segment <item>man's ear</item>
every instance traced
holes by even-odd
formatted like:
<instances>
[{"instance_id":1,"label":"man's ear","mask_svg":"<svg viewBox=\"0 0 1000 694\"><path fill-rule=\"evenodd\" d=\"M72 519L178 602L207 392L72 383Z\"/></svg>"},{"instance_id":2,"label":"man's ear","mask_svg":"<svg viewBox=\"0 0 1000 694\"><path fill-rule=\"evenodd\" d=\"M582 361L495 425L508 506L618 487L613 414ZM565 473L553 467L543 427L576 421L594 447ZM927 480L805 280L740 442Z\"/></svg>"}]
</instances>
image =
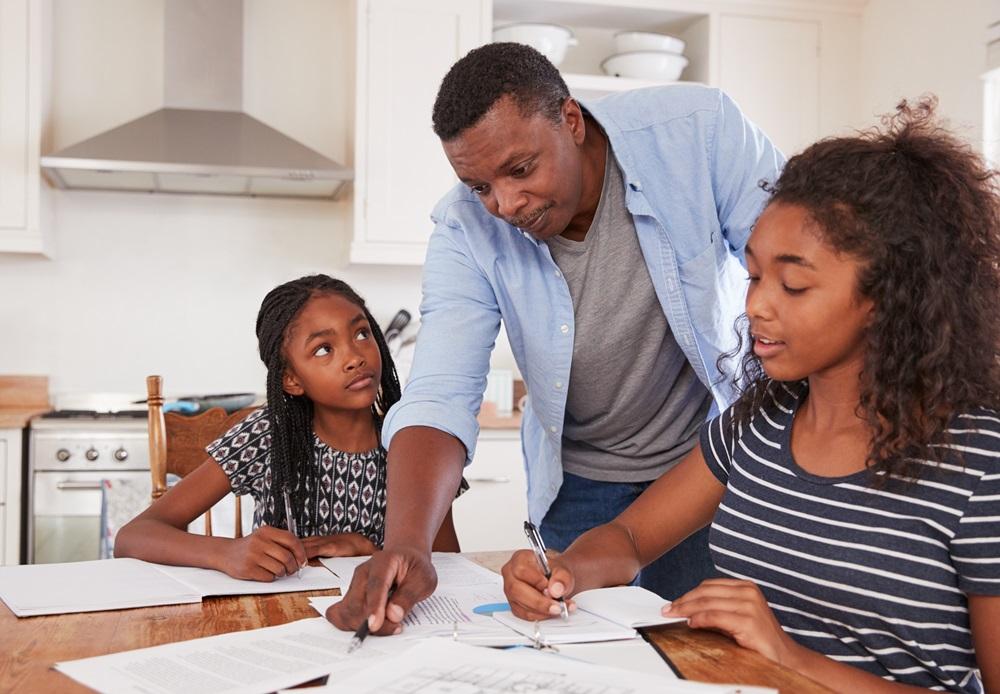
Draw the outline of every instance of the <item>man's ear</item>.
<instances>
[{"instance_id":1,"label":"man's ear","mask_svg":"<svg viewBox=\"0 0 1000 694\"><path fill-rule=\"evenodd\" d=\"M563 119L569 128L577 145L581 144L585 138L586 125L582 110L578 102L573 97L567 97L564 101L562 107L562 115Z\"/></svg>"},{"instance_id":2,"label":"man's ear","mask_svg":"<svg viewBox=\"0 0 1000 694\"><path fill-rule=\"evenodd\" d=\"M283 389L288 395L295 396L299 396L304 394L304 390L297 377L292 370L286 368L283 375L282 381Z\"/></svg>"}]
</instances>

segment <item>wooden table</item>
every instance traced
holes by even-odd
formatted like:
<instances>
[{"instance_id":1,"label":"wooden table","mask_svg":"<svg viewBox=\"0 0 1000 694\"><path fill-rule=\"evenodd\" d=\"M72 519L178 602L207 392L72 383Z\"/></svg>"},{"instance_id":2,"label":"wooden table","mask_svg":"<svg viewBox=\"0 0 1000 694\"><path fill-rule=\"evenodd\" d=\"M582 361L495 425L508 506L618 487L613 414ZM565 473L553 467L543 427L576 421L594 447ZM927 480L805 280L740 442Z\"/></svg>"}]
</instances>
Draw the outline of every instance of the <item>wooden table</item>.
<instances>
[{"instance_id":1,"label":"wooden table","mask_svg":"<svg viewBox=\"0 0 1000 694\"><path fill-rule=\"evenodd\" d=\"M0 692L85 692L90 690L50 668L54 663L235 631L282 624L317 615L308 603L307 596L335 594L334 590L255 596L206 598L203 603L76 614L18 618L0 602ZM783 694L827 694L830 690L741 647L722 635L677 624L644 630L649 640L667 657L685 678L707 682L752 684L776 688ZM509 552L470 553L470 558L496 571L509 556Z\"/></svg>"}]
</instances>

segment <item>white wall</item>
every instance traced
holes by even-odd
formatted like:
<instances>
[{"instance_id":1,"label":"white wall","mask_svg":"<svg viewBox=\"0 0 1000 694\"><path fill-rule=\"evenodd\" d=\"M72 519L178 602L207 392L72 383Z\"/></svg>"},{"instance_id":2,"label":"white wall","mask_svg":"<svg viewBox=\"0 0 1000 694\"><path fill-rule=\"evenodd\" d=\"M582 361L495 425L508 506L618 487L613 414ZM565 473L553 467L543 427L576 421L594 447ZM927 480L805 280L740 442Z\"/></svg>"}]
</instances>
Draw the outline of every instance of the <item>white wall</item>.
<instances>
[{"instance_id":1,"label":"white wall","mask_svg":"<svg viewBox=\"0 0 1000 694\"><path fill-rule=\"evenodd\" d=\"M937 94L940 104L938 113L948 119L952 128L979 151L982 145L983 85L980 78L986 67L985 37L989 16L989 0L869 0L862 17L861 32L862 71L857 77L863 86L858 125L863 126L874 124L878 115L891 112L902 97L912 98L928 92Z\"/></svg>"}]
</instances>

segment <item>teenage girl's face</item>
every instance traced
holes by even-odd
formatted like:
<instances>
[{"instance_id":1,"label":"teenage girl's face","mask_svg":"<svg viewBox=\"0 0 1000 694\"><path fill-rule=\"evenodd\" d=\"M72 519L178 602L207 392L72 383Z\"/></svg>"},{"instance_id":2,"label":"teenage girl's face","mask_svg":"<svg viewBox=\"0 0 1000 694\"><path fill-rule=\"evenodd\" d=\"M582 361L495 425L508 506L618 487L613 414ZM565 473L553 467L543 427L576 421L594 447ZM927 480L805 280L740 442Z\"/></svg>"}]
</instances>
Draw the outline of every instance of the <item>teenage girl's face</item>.
<instances>
[{"instance_id":1,"label":"teenage girl's face","mask_svg":"<svg viewBox=\"0 0 1000 694\"><path fill-rule=\"evenodd\" d=\"M860 262L855 258L839 253L826 244L804 207L775 203L767 207L758 220L745 250L750 279L746 303L752 338L752 347L768 376L776 380L791 381L844 370L853 375L860 369L864 355L864 334L873 306L872 301L859 295L856 288Z\"/></svg>"},{"instance_id":2,"label":"teenage girl's face","mask_svg":"<svg viewBox=\"0 0 1000 694\"><path fill-rule=\"evenodd\" d=\"M284 378L284 390L292 395L306 394L318 408L345 410L369 409L376 397L380 385L382 365L379 350L364 312L360 307L340 295L320 295L309 299L297 317L289 327L284 346L288 364Z\"/></svg>"}]
</instances>

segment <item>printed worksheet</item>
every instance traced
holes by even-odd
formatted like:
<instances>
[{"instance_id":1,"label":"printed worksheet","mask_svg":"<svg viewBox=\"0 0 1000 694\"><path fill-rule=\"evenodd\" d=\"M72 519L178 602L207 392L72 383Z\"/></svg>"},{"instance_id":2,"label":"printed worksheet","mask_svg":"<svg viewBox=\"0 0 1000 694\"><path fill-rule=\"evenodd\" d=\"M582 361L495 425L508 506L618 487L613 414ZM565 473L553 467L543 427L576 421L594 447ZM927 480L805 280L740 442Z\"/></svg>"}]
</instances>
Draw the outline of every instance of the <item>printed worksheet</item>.
<instances>
[{"instance_id":1,"label":"printed worksheet","mask_svg":"<svg viewBox=\"0 0 1000 694\"><path fill-rule=\"evenodd\" d=\"M543 692L551 694L738 694L742 689L734 686L697 683L622 669L591 664L531 649L512 649L500 650L475 647L440 639L426 639L397 656L343 677L334 669L327 689L359 693L400 694L453 694L457 693L504 694L511 692ZM756 692L773 691L757 688Z\"/></svg>"}]
</instances>

